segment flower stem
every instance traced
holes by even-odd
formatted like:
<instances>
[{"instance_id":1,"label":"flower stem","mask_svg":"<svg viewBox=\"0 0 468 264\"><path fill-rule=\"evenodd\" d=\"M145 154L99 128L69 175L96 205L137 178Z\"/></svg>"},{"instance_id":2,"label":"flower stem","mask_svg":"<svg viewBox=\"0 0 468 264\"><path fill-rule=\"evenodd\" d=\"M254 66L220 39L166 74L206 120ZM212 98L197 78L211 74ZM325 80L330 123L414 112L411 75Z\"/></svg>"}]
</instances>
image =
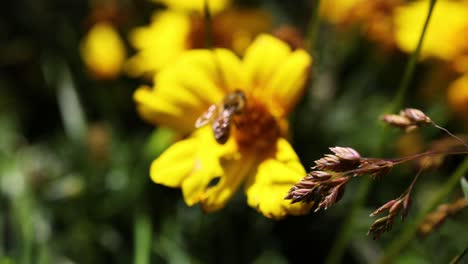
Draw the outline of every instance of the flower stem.
<instances>
[{"instance_id":1,"label":"flower stem","mask_svg":"<svg viewBox=\"0 0 468 264\"><path fill-rule=\"evenodd\" d=\"M371 184L371 178L366 178L361 182L356 197L357 197L352 203L349 215L343 223L338 234L338 237L335 241L326 260L326 264L340 263L341 260L352 236L352 231L359 212L363 206L369 191ZM428 13L424 25L423 29L420 35L417 47L413 52L406 66L403 78L396 95L394 98L390 107L391 111L389 112L394 112L401 107L412 76L413 76L415 67L423 42L426 31L431 17L436 0L431 0ZM382 142L384 142L383 138L387 135L385 128L381 134Z\"/></svg>"},{"instance_id":2,"label":"flower stem","mask_svg":"<svg viewBox=\"0 0 468 264\"><path fill-rule=\"evenodd\" d=\"M135 216L134 231L134 253L133 264L145 264L150 263L150 257L152 241L152 233L151 222L148 215L143 212L137 212Z\"/></svg>"},{"instance_id":3,"label":"flower stem","mask_svg":"<svg viewBox=\"0 0 468 264\"><path fill-rule=\"evenodd\" d=\"M456 256L450 263L451 264L455 264L460 263L460 261L468 252L468 247L464 249L463 252Z\"/></svg>"},{"instance_id":4,"label":"flower stem","mask_svg":"<svg viewBox=\"0 0 468 264\"><path fill-rule=\"evenodd\" d=\"M379 261L380 264L388 263L392 263L393 261L399 254L411 241L415 235L420 224L425 218L428 213L429 213L448 196L457 185L460 179L468 170L468 157L464 161L450 177L433 197L433 198L424 209L420 211L416 218L412 221L407 223L401 232L390 244L385 251L383 255Z\"/></svg>"},{"instance_id":5,"label":"flower stem","mask_svg":"<svg viewBox=\"0 0 468 264\"><path fill-rule=\"evenodd\" d=\"M306 39L306 43L308 51L312 54L314 49L315 49L315 45L318 31L320 24L320 0L313 0L312 3L312 12L310 21L308 26L308 30Z\"/></svg>"},{"instance_id":6,"label":"flower stem","mask_svg":"<svg viewBox=\"0 0 468 264\"><path fill-rule=\"evenodd\" d=\"M204 3L204 12L205 32L205 42L206 48L210 49L213 48L213 35L212 20L212 16L210 10L209 4L209 0L205 0Z\"/></svg>"},{"instance_id":7,"label":"flower stem","mask_svg":"<svg viewBox=\"0 0 468 264\"><path fill-rule=\"evenodd\" d=\"M461 143L466 147L468 148L468 144L466 143L460 138L451 133L451 132L443 127L440 126L434 123L432 123L433 126L445 132L450 136L454 138Z\"/></svg>"},{"instance_id":8,"label":"flower stem","mask_svg":"<svg viewBox=\"0 0 468 264\"><path fill-rule=\"evenodd\" d=\"M429 9L418 43L416 48L411 55L411 56L405 69L405 71L396 96L393 101L391 108L391 112L395 112L401 107L403 103L404 97L407 91L412 77L414 73L415 66L423 43L425 34L433 11L433 9L437 0L431 0L430 2Z\"/></svg>"}]
</instances>

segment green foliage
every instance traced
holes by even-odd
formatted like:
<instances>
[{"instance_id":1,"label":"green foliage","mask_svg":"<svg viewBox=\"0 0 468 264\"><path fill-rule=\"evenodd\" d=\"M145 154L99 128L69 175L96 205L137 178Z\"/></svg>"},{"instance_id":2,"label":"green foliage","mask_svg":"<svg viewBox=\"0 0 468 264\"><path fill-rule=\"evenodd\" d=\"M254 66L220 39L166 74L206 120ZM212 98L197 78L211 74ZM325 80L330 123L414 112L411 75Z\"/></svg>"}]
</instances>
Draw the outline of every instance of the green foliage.
<instances>
[{"instance_id":1,"label":"green foliage","mask_svg":"<svg viewBox=\"0 0 468 264\"><path fill-rule=\"evenodd\" d=\"M0 173L0 264L19 263L215 263L322 263L338 237L342 223L355 223L346 231L352 242L342 244L346 263L375 263L392 241L399 241L401 233L439 204L458 194L455 187L459 180L464 194L468 199L468 184L462 171L456 169L463 162L459 156L446 157L444 164L433 171L424 172L416 186L413 206L405 222L397 221L392 231L376 241L366 236L366 230L372 220L367 216L376 208L399 195L411 181L416 169L411 165L396 169L382 180L353 179L340 203L324 212L277 221L267 220L247 205L241 190L223 210L210 214L204 214L199 206L188 207L183 201L181 191L153 184L148 176L151 162L176 140L182 137L167 129L143 122L136 112L132 94L141 81L122 75L114 80L96 80L90 77L79 56L79 42L89 25L91 1L16 1L5 3L0 20ZM386 140L382 143L382 126L378 120L395 94L409 56L397 51L386 53L354 31L343 33L324 23L314 20L312 34L315 38L314 78L291 118L291 137L294 147L305 167L309 168L331 146L348 146L358 149L363 156L370 156L382 148L382 157L392 158L402 155L404 149L426 148L433 142L446 136L436 129L424 130L415 135L424 143L415 142L401 146L402 131L386 129ZM465 210L453 217L422 241L413 236L403 238L409 243L395 253L395 263L446 263L462 252L468 243L466 234L468 215ZM405 105L424 109L436 122L456 133L466 133L466 125L448 109L445 99L446 84L437 83L434 64L421 62L415 65L414 77L404 95ZM244 5L260 5L275 14L275 22L288 21L305 33L310 12L305 1L245 1ZM148 22L153 5L144 1L115 1L125 11L119 29L124 37L133 28ZM356 209L350 222L349 210L356 199L362 199L365 205ZM359 190L369 188L368 197L360 195ZM429 82L438 87L427 88Z\"/></svg>"}]
</instances>

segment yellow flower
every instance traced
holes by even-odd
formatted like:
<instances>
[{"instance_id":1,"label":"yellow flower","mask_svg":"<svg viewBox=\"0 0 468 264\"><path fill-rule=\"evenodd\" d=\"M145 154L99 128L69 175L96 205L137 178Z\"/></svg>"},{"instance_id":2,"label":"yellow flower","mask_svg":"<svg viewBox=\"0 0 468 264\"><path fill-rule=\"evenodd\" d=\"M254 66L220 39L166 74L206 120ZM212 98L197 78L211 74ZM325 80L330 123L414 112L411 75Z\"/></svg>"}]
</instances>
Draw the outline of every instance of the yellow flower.
<instances>
[{"instance_id":1,"label":"yellow flower","mask_svg":"<svg viewBox=\"0 0 468 264\"><path fill-rule=\"evenodd\" d=\"M270 218L280 218L290 214L302 214L308 211L308 206L301 203L291 204L283 199L290 187L305 175L305 171L294 151L286 139L288 132L286 117L301 96L311 62L310 56L303 50L291 51L288 45L269 35L260 35L246 51L243 61L230 51L225 49L205 50L194 50L184 53L178 61L163 69L155 78L155 87L141 87L135 92L134 96L139 112L144 119L159 125L171 127L181 132L190 133L190 137L174 144L152 163L150 173L152 180L157 183L172 187L181 187L185 201L189 205L200 203L203 209L208 212L222 208L242 184L244 188L248 204ZM220 144L215 139L211 124L195 130L194 123L208 108L218 104L218 109L224 109L219 104L234 94L244 94L246 103L241 112L234 115L230 128L230 136L225 144Z\"/></svg>"},{"instance_id":2,"label":"yellow flower","mask_svg":"<svg viewBox=\"0 0 468 264\"><path fill-rule=\"evenodd\" d=\"M461 2L446 0L439 0L435 5L430 22L427 30L421 52L422 57L434 57L445 60L453 60L456 55L460 52L458 43L466 41L459 36L466 36L468 21L468 10L467 5ZM408 4L397 9L394 19L396 27L395 31L397 44L403 51L411 52L416 48L428 11L429 5L429 1L426 0L422 1L416 1Z\"/></svg>"},{"instance_id":3,"label":"yellow flower","mask_svg":"<svg viewBox=\"0 0 468 264\"><path fill-rule=\"evenodd\" d=\"M102 23L95 24L89 31L83 40L80 47L81 56L85 64L94 76L97 78L107 79L116 77L120 73L126 57L126 53L124 45L118 33L110 23L100 22Z\"/></svg>"},{"instance_id":4,"label":"yellow flower","mask_svg":"<svg viewBox=\"0 0 468 264\"><path fill-rule=\"evenodd\" d=\"M152 75L160 70L170 62L174 60L182 53L187 50L192 49L205 48L207 43L205 37L205 25L203 16L199 14L189 14L170 10L155 13L150 25L138 28L131 32L130 37L131 44L137 49L138 53L129 60L126 65L126 72L132 76ZM232 9L213 16L212 33L213 46L232 49L241 54L251 42L253 38L261 32L269 30L271 23L270 17L262 11L256 10L238 10Z\"/></svg>"},{"instance_id":5,"label":"yellow flower","mask_svg":"<svg viewBox=\"0 0 468 264\"><path fill-rule=\"evenodd\" d=\"M323 2L320 6L320 12L323 17L329 22L335 24L339 24L344 23L348 21L351 14L355 8L357 6L361 4L363 0L328 0Z\"/></svg>"},{"instance_id":6,"label":"yellow flower","mask_svg":"<svg viewBox=\"0 0 468 264\"><path fill-rule=\"evenodd\" d=\"M449 87L447 91L447 97L449 105L453 110L464 117L468 117L468 74L466 74L459 78L452 83Z\"/></svg>"},{"instance_id":7,"label":"yellow flower","mask_svg":"<svg viewBox=\"0 0 468 264\"><path fill-rule=\"evenodd\" d=\"M362 0L329 0L322 3L321 8L321 13L327 20L333 24L348 27L355 24L359 24L361 31L367 38L380 44L384 48L390 49L395 48L393 16L395 9L403 3L403 0L374 0L370 1Z\"/></svg>"},{"instance_id":8,"label":"yellow flower","mask_svg":"<svg viewBox=\"0 0 468 264\"><path fill-rule=\"evenodd\" d=\"M179 10L183 11L203 13L204 9L205 2L208 1L208 5L212 14L217 13L223 10L230 4L231 0L152 0L152 1L165 4L169 8L175 10Z\"/></svg>"},{"instance_id":9,"label":"yellow flower","mask_svg":"<svg viewBox=\"0 0 468 264\"><path fill-rule=\"evenodd\" d=\"M128 74L132 76L139 76L145 74L152 74L158 71L169 62L173 60L184 51L190 48L190 44L188 40L191 29L191 25L190 16L185 14L168 10L169 11L158 12L153 16L151 25L137 28L130 33L130 42L139 52L128 61L125 67Z\"/></svg>"}]
</instances>

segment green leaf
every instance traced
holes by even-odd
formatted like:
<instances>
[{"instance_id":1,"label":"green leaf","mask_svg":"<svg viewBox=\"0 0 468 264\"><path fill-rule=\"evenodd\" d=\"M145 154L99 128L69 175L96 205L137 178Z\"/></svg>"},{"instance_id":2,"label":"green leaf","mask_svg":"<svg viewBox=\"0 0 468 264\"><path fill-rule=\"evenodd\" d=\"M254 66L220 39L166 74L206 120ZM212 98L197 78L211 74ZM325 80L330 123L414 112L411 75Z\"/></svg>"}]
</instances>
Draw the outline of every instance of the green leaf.
<instances>
[{"instance_id":1,"label":"green leaf","mask_svg":"<svg viewBox=\"0 0 468 264\"><path fill-rule=\"evenodd\" d=\"M462 177L460 180L461 187L464 194L464 196L467 200L468 198L468 180L467 182L466 178Z\"/></svg>"}]
</instances>

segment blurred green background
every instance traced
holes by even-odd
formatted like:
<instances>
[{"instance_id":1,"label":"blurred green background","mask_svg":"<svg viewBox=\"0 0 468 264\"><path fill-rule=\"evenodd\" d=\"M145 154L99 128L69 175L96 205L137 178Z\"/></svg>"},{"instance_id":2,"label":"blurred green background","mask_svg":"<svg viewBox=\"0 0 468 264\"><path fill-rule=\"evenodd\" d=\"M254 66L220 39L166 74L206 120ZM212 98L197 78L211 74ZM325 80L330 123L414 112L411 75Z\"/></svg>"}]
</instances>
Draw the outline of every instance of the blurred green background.
<instances>
[{"instance_id":1,"label":"blurred green background","mask_svg":"<svg viewBox=\"0 0 468 264\"><path fill-rule=\"evenodd\" d=\"M402 229L428 202L462 161L460 156L449 157L440 168L424 172L415 190L413 206L406 222L396 221L393 230L376 241L365 235L369 226L375 220L367 216L376 208L399 195L411 181L416 169L409 165L398 167L387 177L373 181L362 178L352 180L342 201L326 211L277 221L267 219L246 204L244 195L240 191L224 210L205 215L198 206L186 207L179 190L156 185L149 178L150 162L177 138L171 131L144 123L136 113L131 93L144 81L122 75L112 80L98 80L91 78L80 57L79 45L90 26L91 1L19 0L3 2L0 15L0 263L316 263L323 263L341 232L349 232L349 246L345 247L343 263L374 263L388 245L399 238ZM415 139L401 143L401 132L394 129L384 130L377 120L394 98L408 60L408 55L397 51L385 52L352 29L344 32L322 21L315 47L313 78L299 106L291 117L293 144L306 169L332 146L351 146L365 156L397 157L446 136L436 129L424 129ZM423 239L415 237L398 255L394 263L447 263L468 246L468 212L465 210L446 221L442 227ZM431 77L438 66L434 63L418 64L404 105L423 109L438 123L457 133L467 132L467 124L451 112L446 103L444 93L447 83L432 81ZM272 14L274 26L288 22L305 34L312 13L310 1L245 1L237 4L263 8ZM151 12L158 6L143 0L121 0L116 2L120 11L117 27L124 41L130 29L148 23ZM354 210L352 226L348 221L355 199L363 199L365 205ZM451 191L446 201L463 194L458 186ZM431 94L427 95L428 83L432 84ZM135 53L127 42L128 54Z\"/></svg>"}]
</instances>

